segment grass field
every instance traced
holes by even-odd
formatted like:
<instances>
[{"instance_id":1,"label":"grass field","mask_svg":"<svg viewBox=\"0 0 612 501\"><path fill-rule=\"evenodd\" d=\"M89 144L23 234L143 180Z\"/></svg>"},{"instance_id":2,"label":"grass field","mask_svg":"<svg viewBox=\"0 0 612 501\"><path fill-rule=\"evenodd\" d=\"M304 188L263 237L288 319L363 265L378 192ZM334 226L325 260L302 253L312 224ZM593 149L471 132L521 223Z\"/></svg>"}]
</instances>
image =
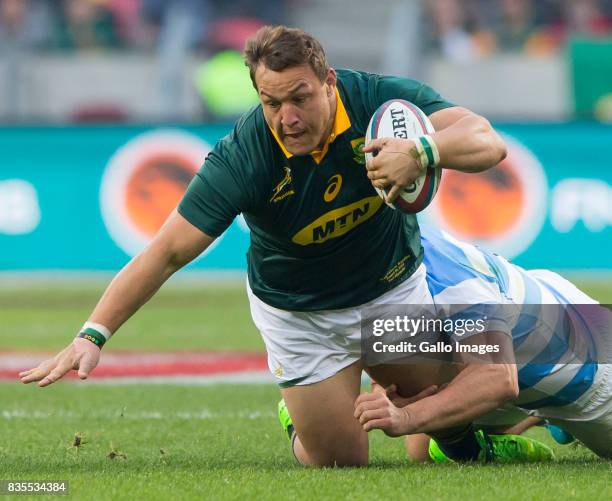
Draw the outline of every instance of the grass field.
<instances>
[{"instance_id":1,"label":"grass field","mask_svg":"<svg viewBox=\"0 0 612 501\"><path fill-rule=\"evenodd\" d=\"M192 350L220 350L263 351L264 345L251 321L245 289L242 282L221 283L202 288L169 285L159 292L140 312L127 322L109 346L117 351L133 349L162 351L179 349ZM88 316L105 288L103 283L79 285L25 287L14 289L0 288L0 310L2 317L0 336L0 349L7 348L54 350L63 347Z\"/></svg>"},{"instance_id":2,"label":"grass field","mask_svg":"<svg viewBox=\"0 0 612 501\"><path fill-rule=\"evenodd\" d=\"M222 282L204 287L185 286L169 283L136 315L127 322L109 346L115 350L139 349L160 351L177 349L263 351L264 346L251 320L243 282ZM38 285L11 287L0 287L0 349L51 350L62 348L89 315L104 289L105 283L97 282L92 284ZM599 281L576 282L586 292L603 303L612 305L612 284Z\"/></svg>"},{"instance_id":3,"label":"grass field","mask_svg":"<svg viewBox=\"0 0 612 501\"><path fill-rule=\"evenodd\" d=\"M77 499L370 499L374 498L425 499L612 499L612 462L599 460L581 446L555 446L559 461L553 464L529 465L476 465L422 466L408 463L401 440L390 440L381 433L371 433L371 469L321 470L306 469L296 465L274 414L279 391L272 385L233 386L123 385L80 383L62 383L43 390L17 383L0 382L0 479L69 479L71 496ZM263 351L263 345L250 319L243 287L232 283L202 288L170 286L141 311L112 341L111 349L170 350L183 349ZM82 286L23 286L16 289L0 288L0 350L54 350L65 345L86 317L100 294L101 284ZM612 303L612 287L594 283L580 285L601 302ZM82 435L85 444L78 448L73 446L76 432ZM544 431L529 432L553 445Z\"/></svg>"},{"instance_id":4,"label":"grass field","mask_svg":"<svg viewBox=\"0 0 612 501\"><path fill-rule=\"evenodd\" d=\"M430 499L451 498L474 499L605 499L610 492L611 463L599 461L583 449L557 447L560 463L540 465L473 466L411 466L403 453L401 440L390 440L380 433L373 434L371 441L372 469L324 470L303 469L295 464L286 439L278 426L274 411L279 392L270 385L207 387L149 386L145 385L118 387L64 384L44 390L0 383L0 477L7 479L69 479L72 493L76 498L115 499L166 499L170 498L243 499L386 499ZM78 450L72 446L77 431L86 443ZM108 459L113 451L116 459Z\"/></svg>"}]
</instances>

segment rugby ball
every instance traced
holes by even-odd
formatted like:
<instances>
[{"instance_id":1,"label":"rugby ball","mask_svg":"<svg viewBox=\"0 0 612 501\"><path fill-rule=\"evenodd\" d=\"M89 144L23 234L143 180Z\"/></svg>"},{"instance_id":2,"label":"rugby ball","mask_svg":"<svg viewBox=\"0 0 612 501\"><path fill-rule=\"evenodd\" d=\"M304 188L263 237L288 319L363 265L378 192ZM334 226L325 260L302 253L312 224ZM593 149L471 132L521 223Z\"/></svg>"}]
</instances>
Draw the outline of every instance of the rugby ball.
<instances>
[{"instance_id":1,"label":"rugby ball","mask_svg":"<svg viewBox=\"0 0 612 501\"><path fill-rule=\"evenodd\" d=\"M372 117L367 128L365 141L366 145L370 140L378 138L393 137L405 139L414 139L434 132L434 128L427 116L415 105L407 101L399 99L394 99L386 102L379 107ZM378 193L388 206L403 212L412 214L417 213L425 209L433 199L437 191L441 178L442 169L438 167L430 168L410 185L403 189L392 205L387 202L387 196L388 189L375 188ZM366 153L366 161L370 160L376 154Z\"/></svg>"}]
</instances>

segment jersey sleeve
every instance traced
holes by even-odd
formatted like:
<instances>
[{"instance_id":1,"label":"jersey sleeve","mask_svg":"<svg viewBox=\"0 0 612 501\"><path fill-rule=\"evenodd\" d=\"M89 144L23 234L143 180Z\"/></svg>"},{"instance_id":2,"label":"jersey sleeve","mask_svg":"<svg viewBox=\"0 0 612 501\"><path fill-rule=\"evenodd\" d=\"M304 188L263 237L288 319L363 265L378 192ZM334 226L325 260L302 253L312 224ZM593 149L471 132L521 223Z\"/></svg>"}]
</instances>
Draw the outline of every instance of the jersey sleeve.
<instances>
[{"instance_id":1,"label":"jersey sleeve","mask_svg":"<svg viewBox=\"0 0 612 501\"><path fill-rule=\"evenodd\" d=\"M517 307L507 300L502 293L496 280L473 269L456 263L450 262L444 270L432 266L428 271L427 282L441 317L452 321L456 327L452 332L451 338L460 341L485 332L500 332L511 336L512 328L516 321Z\"/></svg>"},{"instance_id":2,"label":"jersey sleeve","mask_svg":"<svg viewBox=\"0 0 612 501\"><path fill-rule=\"evenodd\" d=\"M446 100L431 87L418 81L406 78L391 76L377 76L374 93L376 101L374 108L375 109L385 102L392 99L402 99L410 102L416 105L428 116L440 110L455 106L455 105Z\"/></svg>"},{"instance_id":3,"label":"jersey sleeve","mask_svg":"<svg viewBox=\"0 0 612 501\"><path fill-rule=\"evenodd\" d=\"M222 139L207 157L203 165L190 183L178 207L178 212L188 221L200 230L213 237L218 237L228 228L236 216L248 209L252 202L252 189L247 181L245 173L248 167L237 152L229 152Z\"/></svg>"}]
</instances>

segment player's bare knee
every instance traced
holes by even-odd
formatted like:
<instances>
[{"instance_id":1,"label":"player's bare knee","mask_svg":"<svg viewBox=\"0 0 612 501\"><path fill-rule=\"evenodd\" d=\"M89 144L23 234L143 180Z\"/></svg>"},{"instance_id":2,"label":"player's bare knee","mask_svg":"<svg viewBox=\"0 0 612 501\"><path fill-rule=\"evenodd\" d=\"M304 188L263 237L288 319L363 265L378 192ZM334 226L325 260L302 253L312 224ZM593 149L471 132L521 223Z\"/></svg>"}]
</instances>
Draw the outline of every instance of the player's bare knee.
<instances>
[{"instance_id":1,"label":"player's bare knee","mask_svg":"<svg viewBox=\"0 0 612 501\"><path fill-rule=\"evenodd\" d=\"M366 448L365 450L345 451L340 451L336 453L323 455L315 459L312 466L321 467L363 467L368 465L368 452Z\"/></svg>"},{"instance_id":2,"label":"player's bare knee","mask_svg":"<svg viewBox=\"0 0 612 501\"><path fill-rule=\"evenodd\" d=\"M428 451L429 440L430 440L429 436L422 434L418 434L416 435L410 435L405 437L405 446L408 457L413 462L422 463L431 461Z\"/></svg>"},{"instance_id":3,"label":"player's bare knee","mask_svg":"<svg viewBox=\"0 0 612 501\"><path fill-rule=\"evenodd\" d=\"M351 434L343 437L338 436L316 441L314 444L311 440L307 447L301 442L299 436L294 442L294 447L293 451L296 458L303 465L318 467L353 467L366 466L368 463L368 442L367 435L363 434L355 435Z\"/></svg>"}]
</instances>

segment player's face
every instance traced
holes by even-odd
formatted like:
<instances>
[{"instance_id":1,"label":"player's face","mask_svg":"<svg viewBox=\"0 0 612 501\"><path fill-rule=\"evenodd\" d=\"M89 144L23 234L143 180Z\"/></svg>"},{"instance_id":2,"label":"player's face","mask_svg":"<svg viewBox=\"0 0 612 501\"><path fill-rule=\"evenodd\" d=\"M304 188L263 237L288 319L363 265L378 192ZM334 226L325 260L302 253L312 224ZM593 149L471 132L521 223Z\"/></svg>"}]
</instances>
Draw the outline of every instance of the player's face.
<instances>
[{"instance_id":1,"label":"player's face","mask_svg":"<svg viewBox=\"0 0 612 501\"><path fill-rule=\"evenodd\" d=\"M330 133L335 115L336 98L335 93L336 77L334 69L329 69L326 80L322 83L308 64L289 68L279 72L271 70L260 64L256 71L255 76L266 122L276 133L287 150L294 155L305 155L322 147Z\"/></svg>"}]
</instances>

